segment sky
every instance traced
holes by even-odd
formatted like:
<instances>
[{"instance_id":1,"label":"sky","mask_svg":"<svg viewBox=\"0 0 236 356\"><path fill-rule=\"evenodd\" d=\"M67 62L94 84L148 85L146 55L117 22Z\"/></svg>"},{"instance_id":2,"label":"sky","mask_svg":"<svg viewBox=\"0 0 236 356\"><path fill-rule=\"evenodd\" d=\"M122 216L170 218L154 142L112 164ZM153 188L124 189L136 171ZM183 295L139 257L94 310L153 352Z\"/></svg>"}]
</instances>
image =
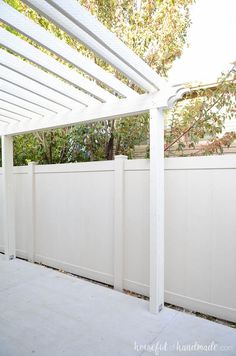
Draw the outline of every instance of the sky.
<instances>
[{"instance_id":1,"label":"sky","mask_svg":"<svg viewBox=\"0 0 236 356\"><path fill-rule=\"evenodd\" d=\"M190 47L186 46L180 59L176 60L172 68L169 72L169 79L172 84L178 84L188 82L197 82L210 83L214 82L225 69L229 68L229 64L236 60L236 0L196 0L195 4L191 6L191 16L192 24L188 31L188 37L187 41Z\"/></svg>"}]
</instances>

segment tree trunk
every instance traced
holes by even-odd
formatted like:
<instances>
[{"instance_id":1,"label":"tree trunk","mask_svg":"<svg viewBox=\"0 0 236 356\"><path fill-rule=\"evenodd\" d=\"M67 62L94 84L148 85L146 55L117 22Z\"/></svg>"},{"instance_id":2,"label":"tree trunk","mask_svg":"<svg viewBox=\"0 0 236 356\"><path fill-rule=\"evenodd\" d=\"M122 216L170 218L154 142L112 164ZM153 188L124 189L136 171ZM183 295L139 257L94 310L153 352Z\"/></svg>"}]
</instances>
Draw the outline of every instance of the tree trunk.
<instances>
[{"instance_id":1,"label":"tree trunk","mask_svg":"<svg viewBox=\"0 0 236 356\"><path fill-rule=\"evenodd\" d=\"M114 119L111 124L111 132L109 140L107 144L106 151L106 159L108 160L112 160L114 157L113 153L114 143L114 130L115 126L114 123Z\"/></svg>"}]
</instances>

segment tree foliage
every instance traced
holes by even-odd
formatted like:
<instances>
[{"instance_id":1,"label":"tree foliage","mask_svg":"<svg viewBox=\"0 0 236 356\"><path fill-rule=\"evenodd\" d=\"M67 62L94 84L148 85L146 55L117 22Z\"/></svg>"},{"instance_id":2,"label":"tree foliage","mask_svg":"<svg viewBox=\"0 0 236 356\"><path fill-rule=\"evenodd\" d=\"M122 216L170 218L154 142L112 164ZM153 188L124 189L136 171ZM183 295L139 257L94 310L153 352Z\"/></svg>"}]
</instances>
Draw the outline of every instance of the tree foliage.
<instances>
[{"instance_id":1,"label":"tree foliage","mask_svg":"<svg viewBox=\"0 0 236 356\"><path fill-rule=\"evenodd\" d=\"M226 120L236 119L235 113L236 103L236 68L235 65L226 73L221 75L217 83L209 88L191 89L184 102L180 102L170 111L170 124L167 128L165 134L165 149L166 155L183 154L186 148L194 148L198 145L198 150L193 154L207 154L222 153L224 147L229 147L236 138L236 132L231 132L222 134ZM207 141L199 146L199 144L203 140Z\"/></svg>"}]
</instances>

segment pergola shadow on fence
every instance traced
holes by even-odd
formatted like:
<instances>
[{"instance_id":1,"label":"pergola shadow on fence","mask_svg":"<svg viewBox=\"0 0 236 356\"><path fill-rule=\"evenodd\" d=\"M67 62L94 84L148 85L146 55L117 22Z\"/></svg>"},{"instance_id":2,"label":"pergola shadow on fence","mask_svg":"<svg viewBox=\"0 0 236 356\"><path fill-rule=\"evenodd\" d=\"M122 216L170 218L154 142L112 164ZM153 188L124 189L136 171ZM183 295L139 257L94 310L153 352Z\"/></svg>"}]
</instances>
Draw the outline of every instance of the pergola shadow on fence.
<instances>
[{"instance_id":1,"label":"pergola shadow on fence","mask_svg":"<svg viewBox=\"0 0 236 356\"><path fill-rule=\"evenodd\" d=\"M15 258L14 192L13 171L13 136L24 133L69 126L81 123L118 118L150 112L150 310L155 313L162 309L164 302L164 126L162 110L171 106L187 90L172 87L116 37L74 0L24 0L25 3L84 45L126 77L130 83L135 83L145 94L140 94L56 37L43 28L0 0L0 21L11 27L80 70L85 76L63 64L7 30L0 28L0 45L5 49L0 49L0 132L2 140L4 233L5 255L7 259ZM115 221L116 231L115 241L118 255L123 253L123 248L119 238L123 228L123 215L118 213ZM122 278L117 278L113 286L119 290L123 289ZM122 276L122 266L118 264L116 274ZM118 198L115 202L117 212L122 200ZM28 62L36 63L36 67ZM33 218L29 213L29 221ZM16 55L10 54L8 50Z\"/></svg>"}]
</instances>

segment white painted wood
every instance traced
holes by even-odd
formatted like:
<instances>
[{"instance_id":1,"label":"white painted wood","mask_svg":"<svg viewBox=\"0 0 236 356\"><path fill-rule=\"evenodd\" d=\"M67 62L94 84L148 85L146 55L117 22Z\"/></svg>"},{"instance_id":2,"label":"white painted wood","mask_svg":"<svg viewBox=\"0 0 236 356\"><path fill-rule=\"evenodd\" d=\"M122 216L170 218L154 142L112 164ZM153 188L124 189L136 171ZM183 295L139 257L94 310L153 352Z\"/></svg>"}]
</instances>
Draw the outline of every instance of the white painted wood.
<instances>
[{"instance_id":1,"label":"white painted wood","mask_svg":"<svg viewBox=\"0 0 236 356\"><path fill-rule=\"evenodd\" d=\"M28 259L30 262L34 262L35 256L35 167L36 163L34 162L29 162L28 165L28 194L27 198L28 207L27 205L28 225Z\"/></svg>"},{"instance_id":2,"label":"white painted wood","mask_svg":"<svg viewBox=\"0 0 236 356\"><path fill-rule=\"evenodd\" d=\"M62 110L75 108L79 108L81 109L85 107L64 95L60 94L60 93L30 79L25 76L18 73L8 68L3 66L0 63L0 78L11 83L28 90L31 92L36 94L51 101L57 110Z\"/></svg>"},{"instance_id":3,"label":"white painted wood","mask_svg":"<svg viewBox=\"0 0 236 356\"><path fill-rule=\"evenodd\" d=\"M7 81L0 79L0 90L4 92L12 95L16 97L21 99L38 106L43 109L43 113L48 114L48 112L55 113L53 114L58 113L61 109L62 108L58 105L47 99L27 90L22 87L13 84ZM66 109L63 110L66 111Z\"/></svg>"},{"instance_id":4,"label":"white painted wood","mask_svg":"<svg viewBox=\"0 0 236 356\"><path fill-rule=\"evenodd\" d=\"M124 170L125 160L127 160L127 156L121 155L117 155L119 156L115 156L114 167L115 167L114 176L114 287L116 290L123 291L124 267L124 193L125 195L124 188Z\"/></svg>"},{"instance_id":5,"label":"white painted wood","mask_svg":"<svg viewBox=\"0 0 236 356\"><path fill-rule=\"evenodd\" d=\"M16 120L8 117L9 116L3 115L0 114L0 119L2 123L7 124L12 124L12 122L16 122ZM6 127L5 124L4 127Z\"/></svg>"},{"instance_id":6,"label":"white painted wood","mask_svg":"<svg viewBox=\"0 0 236 356\"><path fill-rule=\"evenodd\" d=\"M144 94L137 97L126 99L120 99L115 103L103 103L87 108L82 111L76 110L72 110L68 112L43 119L37 120L31 120L26 126L23 122L14 127L13 125L4 132L7 134L14 134L37 131L47 128L54 128L73 125L86 122L94 122L107 119L114 119L118 117L123 117L137 115L146 112L150 109L158 106L163 107L167 107L167 99L160 96L159 94L154 93L152 94Z\"/></svg>"},{"instance_id":7,"label":"white painted wood","mask_svg":"<svg viewBox=\"0 0 236 356\"><path fill-rule=\"evenodd\" d=\"M27 110L27 109L20 108L20 107L15 105L11 103L9 103L1 99L1 95L0 97L0 108L13 113L17 114L26 118L31 119L36 118L34 119L39 119L43 116L42 115L36 114L32 112Z\"/></svg>"},{"instance_id":8,"label":"white painted wood","mask_svg":"<svg viewBox=\"0 0 236 356\"><path fill-rule=\"evenodd\" d=\"M1 89L3 89L0 83L0 99L5 101L7 103L14 105L18 107L29 111L33 113L41 116L50 115L51 113L50 111L28 101L22 99L18 97L2 91Z\"/></svg>"},{"instance_id":9,"label":"white painted wood","mask_svg":"<svg viewBox=\"0 0 236 356\"><path fill-rule=\"evenodd\" d=\"M65 80L71 84L76 86L80 88L89 93L101 101L105 102L109 100L111 101L116 100L116 97L96 84L94 81L87 79L81 75L76 71L69 68L31 45L25 41L5 30L0 27L0 44L4 47L11 50L16 53L36 64L61 78Z\"/></svg>"},{"instance_id":10,"label":"white painted wood","mask_svg":"<svg viewBox=\"0 0 236 356\"><path fill-rule=\"evenodd\" d=\"M31 120L30 119L21 115L8 111L10 110L6 110L2 108L1 107L0 105L0 115L2 118L6 118L6 119L11 121L13 122L20 123L22 120L22 122L27 121Z\"/></svg>"},{"instance_id":11,"label":"white painted wood","mask_svg":"<svg viewBox=\"0 0 236 356\"><path fill-rule=\"evenodd\" d=\"M164 303L164 121L163 114L161 109L152 109L150 112L150 311L153 313L157 313L162 310Z\"/></svg>"},{"instance_id":12,"label":"white painted wood","mask_svg":"<svg viewBox=\"0 0 236 356\"><path fill-rule=\"evenodd\" d=\"M86 10L75 1L71 0L66 1L60 0L50 0L46 1L36 0L26 0L26 3L41 13L46 17L84 44L96 53L102 58L144 89L148 91L154 91L165 85L165 81L155 72L141 59L121 41L95 18L90 15Z\"/></svg>"},{"instance_id":13,"label":"white painted wood","mask_svg":"<svg viewBox=\"0 0 236 356\"><path fill-rule=\"evenodd\" d=\"M26 77L34 80L39 83L44 85L49 88L54 90L59 93L75 101L72 105L76 103L80 103L86 106L93 101L90 97L79 90L74 88L73 86L68 84L44 71L22 60L18 57L9 53L2 49L0 49L0 63L10 69L14 70L14 71L24 75Z\"/></svg>"},{"instance_id":14,"label":"white painted wood","mask_svg":"<svg viewBox=\"0 0 236 356\"><path fill-rule=\"evenodd\" d=\"M8 122L7 118L0 116L1 118L0 119L2 130L4 126L5 128L5 124L9 124L9 120Z\"/></svg>"},{"instance_id":15,"label":"white painted wood","mask_svg":"<svg viewBox=\"0 0 236 356\"><path fill-rule=\"evenodd\" d=\"M113 76L97 65L90 59L80 54L79 52L72 48L63 41L53 35L49 32L8 5L0 0L0 19L5 23L15 28L22 33L57 55L75 66L87 74L107 85L118 93L125 96L135 94L135 92Z\"/></svg>"},{"instance_id":16,"label":"white painted wood","mask_svg":"<svg viewBox=\"0 0 236 356\"><path fill-rule=\"evenodd\" d=\"M15 222L14 199L14 187L13 164L13 137L1 136L2 148L2 163L3 185L3 221L4 229L3 227L4 235L4 251L6 259L11 259L15 258Z\"/></svg>"}]
</instances>

